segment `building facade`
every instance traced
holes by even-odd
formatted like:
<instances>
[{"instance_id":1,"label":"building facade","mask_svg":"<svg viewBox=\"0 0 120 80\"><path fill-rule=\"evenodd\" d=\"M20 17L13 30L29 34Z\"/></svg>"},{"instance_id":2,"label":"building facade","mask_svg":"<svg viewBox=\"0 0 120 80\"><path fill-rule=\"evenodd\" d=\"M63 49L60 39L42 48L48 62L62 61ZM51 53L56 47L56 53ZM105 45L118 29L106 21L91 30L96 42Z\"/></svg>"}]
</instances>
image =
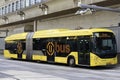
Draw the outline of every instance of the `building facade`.
<instances>
[{"instance_id":1,"label":"building facade","mask_svg":"<svg viewBox=\"0 0 120 80\"><path fill-rule=\"evenodd\" d=\"M91 14L83 15L75 15L76 11L80 9L78 5L82 3L83 4L92 4L105 7L109 7L113 8L118 9L120 8L120 0L1 0L0 5L0 30L7 33L6 35L9 35L24 32L35 31L43 29L47 29L62 28L75 29L80 27L84 28L99 27L105 27L114 30L114 31L116 35L118 37L119 33L120 19L120 13L107 11L101 11L103 10L96 11ZM117 41L118 45L120 44L119 41L119 39L117 37ZM0 34L1 36L4 34ZM120 52L119 49L118 52Z\"/></svg>"}]
</instances>

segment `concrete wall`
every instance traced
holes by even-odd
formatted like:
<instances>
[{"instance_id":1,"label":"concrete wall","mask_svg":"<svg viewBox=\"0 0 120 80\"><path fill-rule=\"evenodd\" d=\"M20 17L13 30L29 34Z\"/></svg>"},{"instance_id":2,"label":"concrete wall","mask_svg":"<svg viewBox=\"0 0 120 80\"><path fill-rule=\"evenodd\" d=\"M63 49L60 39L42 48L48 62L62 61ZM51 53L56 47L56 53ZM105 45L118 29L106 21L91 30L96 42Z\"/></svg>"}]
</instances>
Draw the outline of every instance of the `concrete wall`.
<instances>
[{"instance_id":1,"label":"concrete wall","mask_svg":"<svg viewBox=\"0 0 120 80\"><path fill-rule=\"evenodd\" d=\"M98 11L100 12L96 12L92 14L86 15L80 16L82 15L77 15L73 14L71 15L63 16L56 18L49 19L43 20L39 20L38 23L38 30L43 29L59 28L64 28L75 29L75 28L80 26L81 27L85 28L96 27L104 27L117 26L118 24L119 22L120 24L120 14L118 13L103 11Z\"/></svg>"},{"instance_id":2,"label":"concrete wall","mask_svg":"<svg viewBox=\"0 0 120 80\"><path fill-rule=\"evenodd\" d=\"M119 42L120 38L119 36L120 34L120 26L115 26L117 27L112 26L114 27L109 27L107 28L113 30L115 35L116 35L117 46L117 50L119 54L120 52L120 40Z\"/></svg>"},{"instance_id":3,"label":"concrete wall","mask_svg":"<svg viewBox=\"0 0 120 80\"><path fill-rule=\"evenodd\" d=\"M54 13L55 12L64 10L73 8L77 6L78 2L78 1L82 1L82 3L86 3L87 4L91 3L91 1L94 3L95 2L103 1L104 0L52 0L50 1L45 3L48 7L48 15L50 13ZM25 19L31 18L36 16L43 15L43 11L39 8L39 5L35 5L33 6L27 7L21 10L25 13ZM5 24L5 22L2 18L3 16L7 16L8 20L9 18L9 23L17 21L20 21L21 19L21 18L18 14L17 16L17 11L13 12L6 14L2 16L0 16L0 25L3 24ZM17 1L18 0L7 0L5 3L5 0L1 0L0 5L0 7L7 5L10 3Z\"/></svg>"},{"instance_id":4,"label":"concrete wall","mask_svg":"<svg viewBox=\"0 0 120 80\"><path fill-rule=\"evenodd\" d=\"M8 31L8 36L13 34L22 33L24 32L24 26L22 27L14 27L8 28L9 32Z\"/></svg>"},{"instance_id":5,"label":"concrete wall","mask_svg":"<svg viewBox=\"0 0 120 80\"><path fill-rule=\"evenodd\" d=\"M120 15L119 13L111 12L103 11L99 11L92 14L86 15L81 16L83 15L76 15L74 14L66 15L54 18L46 19L41 20L41 19L37 21L37 30L46 29L61 28L65 28L74 29L78 27L88 28L93 27L106 27L117 26L118 24L119 22L120 24ZM9 35L11 34L24 32L27 29L29 29L29 27L25 28L26 24L22 24L21 22L21 25L8 26L10 27L6 29L9 29L10 30ZM31 15L36 16L36 14L39 14L39 11L36 9L32 10L34 11L31 10L33 9L28 9L26 12L30 15L28 16L27 14L26 17L28 17ZM20 18L21 17L17 15L13 16L15 15L11 15L9 18L13 20L18 20L17 16L18 17ZM51 2L48 4L51 4L51 12L55 7L53 6L52 8L52 6L56 1L56 3L60 1L60 0L55 0L55 2ZM31 22L30 24L28 23L27 25L31 25ZM0 21L2 24L3 19L2 21ZM37 11L35 12L34 10L35 10ZM32 25L34 25L33 22ZM72 0L67 0L70 1ZM29 13L32 12L33 12L33 13ZM62 4L62 0L61 1ZM64 2L63 3L64 5Z\"/></svg>"},{"instance_id":6,"label":"concrete wall","mask_svg":"<svg viewBox=\"0 0 120 80\"><path fill-rule=\"evenodd\" d=\"M4 38L0 38L0 50L1 50L5 49L5 45Z\"/></svg>"}]
</instances>

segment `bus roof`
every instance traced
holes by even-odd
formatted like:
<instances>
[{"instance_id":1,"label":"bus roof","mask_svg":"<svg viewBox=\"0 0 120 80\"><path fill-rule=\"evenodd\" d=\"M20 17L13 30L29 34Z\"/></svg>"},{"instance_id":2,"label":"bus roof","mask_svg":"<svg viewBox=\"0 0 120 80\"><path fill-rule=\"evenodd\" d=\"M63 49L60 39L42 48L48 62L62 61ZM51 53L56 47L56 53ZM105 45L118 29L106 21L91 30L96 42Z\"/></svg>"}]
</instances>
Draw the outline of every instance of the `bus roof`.
<instances>
[{"instance_id":1,"label":"bus roof","mask_svg":"<svg viewBox=\"0 0 120 80\"><path fill-rule=\"evenodd\" d=\"M72 36L85 35L90 35L93 34L88 31L88 30L82 29L84 30L70 30L58 31L59 30L51 32L47 31L49 32L44 31L40 32L42 31L35 32L34 36L32 37L35 38L44 38L49 37L47 38L52 37L59 37Z\"/></svg>"},{"instance_id":2,"label":"bus roof","mask_svg":"<svg viewBox=\"0 0 120 80\"><path fill-rule=\"evenodd\" d=\"M92 33L97 32L112 32L113 34L113 31L105 28L92 28L94 29L89 29Z\"/></svg>"},{"instance_id":3,"label":"bus roof","mask_svg":"<svg viewBox=\"0 0 120 80\"><path fill-rule=\"evenodd\" d=\"M95 32L113 32L111 30L99 28L96 28L92 29L84 29L76 30L62 29L57 29L45 30L41 30L34 33L33 38L45 38L60 37L75 36L89 36L93 34ZM26 39L27 33L22 33L20 34L16 34L9 36L5 39L6 41L9 40L15 40Z\"/></svg>"},{"instance_id":4,"label":"bus roof","mask_svg":"<svg viewBox=\"0 0 120 80\"><path fill-rule=\"evenodd\" d=\"M18 34L14 34L9 36L5 38L5 41L15 40L26 39L26 37L28 33L20 33ZM68 30L70 29L52 29L48 30L41 30L34 33L45 35L43 34L45 33L52 33L64 31Z\"/></svg>"},{"instance_id":5,"label":"bus roof","mask_svg":"<svg viewBox=\"0 0 120 80\"><path fill-rule=\"evenodd\" d=\"M11 35L5 38L5 41L13 40L17 40L26 39L27 33L19 33L21 34L17 34Z\"/></svg>"},{"instance_id":6,"label":"bus roof","mask_svg":"<svg viewBox=\"0 0 120 80\"><path fill-rule=\"evenodd\" d=\"M87 29L73 30L61 30L63 31L59 30L53 31L50 32L46 30L47 31L41 31L35 32L34 36L32 37L35 38L45 38L56 37L60 37L73 36L83 36L87 35L85 36L89 35L88 36L93 34L95 32L113 32L111 30L99 28L95 28L93 29Z\"/></svg>"}]
</instances>

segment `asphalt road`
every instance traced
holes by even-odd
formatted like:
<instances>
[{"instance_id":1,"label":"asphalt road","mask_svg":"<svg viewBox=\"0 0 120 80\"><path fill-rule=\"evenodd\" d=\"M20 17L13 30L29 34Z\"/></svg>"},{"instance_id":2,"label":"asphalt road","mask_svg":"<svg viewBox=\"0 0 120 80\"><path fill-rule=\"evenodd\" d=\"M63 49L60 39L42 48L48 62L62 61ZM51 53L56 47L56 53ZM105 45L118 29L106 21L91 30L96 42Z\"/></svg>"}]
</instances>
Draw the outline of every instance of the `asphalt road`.
<instances>
[{"instance_id":1,"label":"asphalt road","mask_svg":"<svg viewBox=\"0 0 120 80\"><path fill-rule=\"evenodd\" d=\"M120 65L119 65L115 67L99 67L93 68L83 67L79 67L77 66L73 68L65 65L57 64L49 64L44 62L40 63L27 61L15 60L4 59L4 58L0 56L0 80L120 80Z\"/></svg>"}]
</instances>

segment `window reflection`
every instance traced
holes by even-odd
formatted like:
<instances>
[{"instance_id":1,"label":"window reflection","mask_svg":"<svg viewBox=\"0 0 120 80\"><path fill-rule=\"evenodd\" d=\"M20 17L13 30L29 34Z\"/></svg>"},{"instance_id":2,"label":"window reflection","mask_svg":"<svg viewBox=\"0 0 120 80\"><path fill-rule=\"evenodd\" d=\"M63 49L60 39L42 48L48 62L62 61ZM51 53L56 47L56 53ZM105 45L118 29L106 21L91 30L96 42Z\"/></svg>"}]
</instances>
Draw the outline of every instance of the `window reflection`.
<instances>
[{"instance_id":1,"label":"window reflection","mask_svg":"<svg viewBox=\"0 0 120 80\"><path fill-rule=\"evenodd\" d=\"M41 3L42 2L42 0L18 0L11 3L5 5L1 7L0 7L0 15L4 15L11 12L14 12L16 11L37 4L37 3ZM43 1L44 1L44 0Z\"/></svg>"}]
</instances>

